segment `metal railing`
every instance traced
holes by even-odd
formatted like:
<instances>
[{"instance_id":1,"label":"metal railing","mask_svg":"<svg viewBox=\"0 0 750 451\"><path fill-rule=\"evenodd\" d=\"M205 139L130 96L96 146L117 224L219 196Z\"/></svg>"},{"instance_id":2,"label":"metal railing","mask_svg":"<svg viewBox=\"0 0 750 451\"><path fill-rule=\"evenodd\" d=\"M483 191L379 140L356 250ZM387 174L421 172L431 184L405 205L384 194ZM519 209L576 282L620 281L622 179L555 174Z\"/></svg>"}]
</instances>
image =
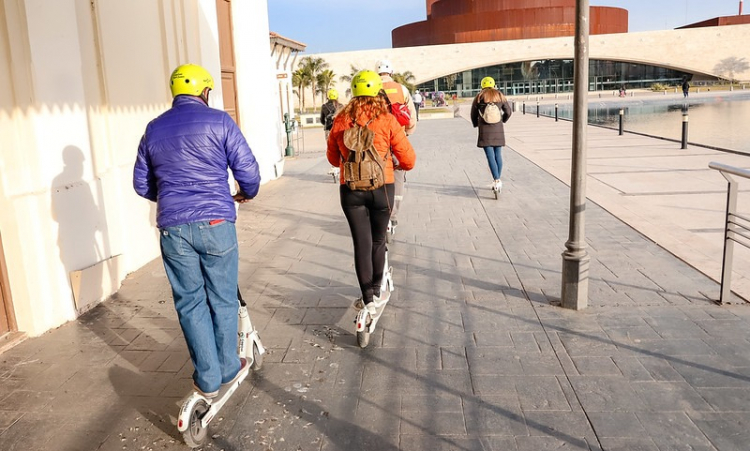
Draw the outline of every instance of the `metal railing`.
<instances>
[{"instance_id":1,"label":"metal railing","mask_svg":"<svg viewBox=\"0 0 750 451\"><path fill-rule=\"evenodd\" d=\"M750 249L750 218L737 214L737 200L739 189L739 182L737 177L750 179L750 170L735 167L711 161L708 168L718 170L728 183L728 187L724 244L721 281L721 290L719 302L723 304L729 301L731 294L731 282L734 248L735 243Z\"/></svg>"}]
</instances>

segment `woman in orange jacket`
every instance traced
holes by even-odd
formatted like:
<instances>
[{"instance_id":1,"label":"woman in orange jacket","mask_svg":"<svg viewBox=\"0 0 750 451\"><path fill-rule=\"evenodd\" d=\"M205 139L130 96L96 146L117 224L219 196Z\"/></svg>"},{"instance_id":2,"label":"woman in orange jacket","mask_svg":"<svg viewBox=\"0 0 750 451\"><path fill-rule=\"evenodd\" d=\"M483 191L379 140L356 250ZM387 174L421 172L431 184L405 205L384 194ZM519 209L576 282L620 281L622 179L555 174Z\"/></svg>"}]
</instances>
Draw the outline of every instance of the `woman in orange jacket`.
<instances>
[{"instance_id":1,"label":"woman in orange jacket","mask_svg":"<svg viewBox=\"0 0 750 451\"><path fill-rule=\"evenodd\" d=\"M353 98L336 116L327 143L327 158L331 165L340 167L340 202L351 231L354 246L355 268L362 295L354 304L358 307L365 307L373 314L380 301L378 297L385 261L387 227L394 201L394 168L391 152L398 159L401 170L409 170L414 167L416 155L402 127L390 112L384 98L378 94L382 91L382 81L376 72L364 70L353 76L351 85ZM343 164L349 154L349 150L344 144L344 132L355 124L365 126L374 132L374 146L385 163L385 184L379 188L369 191L352 190L345 184Z\"/></svg>"}]
</instances>

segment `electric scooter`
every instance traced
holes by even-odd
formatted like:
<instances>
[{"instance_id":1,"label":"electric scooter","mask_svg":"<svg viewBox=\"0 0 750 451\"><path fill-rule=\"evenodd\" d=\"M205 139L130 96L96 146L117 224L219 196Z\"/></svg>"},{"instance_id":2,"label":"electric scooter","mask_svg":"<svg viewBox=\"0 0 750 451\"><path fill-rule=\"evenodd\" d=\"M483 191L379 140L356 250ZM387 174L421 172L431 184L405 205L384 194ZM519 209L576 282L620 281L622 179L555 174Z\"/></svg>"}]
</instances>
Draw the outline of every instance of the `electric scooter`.
<instances>
[{"instance_id":1,"label":"electric scooter","mask_svg":"<svg viewBox=\"0 0 750 451\"><path fill-rule=\"evenodd\" d=\"M257 330L253 327L247 310L247 306L238 288L237 295L239 304L238 353L241 358L247 359L247 366L239 377L230 384L221 387L218 395L214 398L207 398L196 391L190 394L183 403L178 416L177 422L178 430L182 433L185 443L192 448L196 448L204 444L208 436L208 430L209 424L247 376L250 368L257 371L262 367L263 357L266 351L262 344Z\"/></svg>"},{"instance_id":2,"label":"electric scooter","mask_svg":"<svg viewBox=\"0 0 750 451\"><path fill-rule=\"evenodd\" d=\"M338 167L331 167L333 168L329 169L328 173L332 178L334 183L339 183L340 175L340 168Z\"/></svg>"},{"instance_id":3,"label":"electric scooter","mask_svg":"<svg viewBox=\"0 0 750 451\"><path fill-rule=\"evenodd\" d=\"M383 276L376 307L376 313L373 315L370 314L367 308L363 307L357 314L355 319L357 342L362 349L369 345L370 334L375 331L375 327L383 312L386 305L390 298L391 293L394 289L392 275L392 267L389 266L387 249L386 252Z\"/></svg>"}]
</instances>

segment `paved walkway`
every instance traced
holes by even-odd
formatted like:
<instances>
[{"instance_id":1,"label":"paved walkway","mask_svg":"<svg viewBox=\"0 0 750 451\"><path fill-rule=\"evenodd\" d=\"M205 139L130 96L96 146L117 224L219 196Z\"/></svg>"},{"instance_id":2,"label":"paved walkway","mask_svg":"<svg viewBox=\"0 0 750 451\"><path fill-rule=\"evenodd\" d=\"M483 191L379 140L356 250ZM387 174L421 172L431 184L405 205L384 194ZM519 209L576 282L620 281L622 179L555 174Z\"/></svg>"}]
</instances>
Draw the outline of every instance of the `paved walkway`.
<instances>
[{"instance_id":1,"label":"paved walkway","mask_svg":"<svg viewBox=\"0 0 750 451\"><path fill-rule=\"evenodd\" d=\"M368 349L357 348L349 305L357 295L350 238L322 153L309 152L287 162L284 178L264 186L258 199L242 206L238 226L241 251L240 280L254 320L269 351L263 369L249 378L212 424L212 439L206 450L533 451L557 449L621 451L746 450L750 439L750 309L740 304L716 306L719 285L592 201L587 206L587 234L591 261L589 309L578 312L559 309L561 256L567 236L569 190L566 185L518 152L564 147L569 137L551 121L517 115L509 129L514 150L505 149L504 189L500 200L492 199L484 154L475 147L476 132L461 118L421 122L413 141L418 151L418 167L410 174L402 218L390 251L397 288ZM78 320L0 354L0 444L1 450L185 450L174 424L180 400L189 391L191 368L172 305L169 287L159 259L129 276L117 295ZM625 152L631 145L620 137L591 138L615 152Z\"/></svg>"}]
</instances>

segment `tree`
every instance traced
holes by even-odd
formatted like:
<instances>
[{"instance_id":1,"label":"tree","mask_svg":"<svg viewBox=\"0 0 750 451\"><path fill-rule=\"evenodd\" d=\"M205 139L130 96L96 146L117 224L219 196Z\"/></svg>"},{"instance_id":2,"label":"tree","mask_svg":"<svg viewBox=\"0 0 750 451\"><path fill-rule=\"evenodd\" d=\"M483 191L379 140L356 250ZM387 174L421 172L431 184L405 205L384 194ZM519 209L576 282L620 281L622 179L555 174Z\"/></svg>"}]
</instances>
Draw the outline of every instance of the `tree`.
<instances>
[{"instance_id":1,"label":"tree","mask_svg":"<svg viewBox=\"0 0 750 451\"><path fill-rule=\"evenodd\" d=\"M410 93L414 92L416 88L415 82L416 78L411 71L406 71L402 73L393 73L392 76L393 80L407 87Z\"/></svg>"},{"instance_id":2,"label":"tree","mask_svg":"<svg viewBox=\"0 0 750 451\"><path fill-rule=\"evenodd\" d=\"M322 94L324 100L327 92L331 87L331 85L335 79L335 75L333 71L329 69L324 70L317 76L318 92ZM322 101L325 102L325 100Z\"/></svg>"},{"instance_id":3,"label":"tree","mask_svg":"<svg viewBox=\"0 0 750 451\"><path fill-rule=\"evenodd\" d=\"M350 63L350 73L347 75L343 75L339 77L339 80L347 84L346 94L347 98L351 96L351 89L350 85L353 78L361 69Z\"/></svg>"},{"instance_id":4,"label":"tree","mask_svg":"<svg viewBox=\"0 0 750 451\"><path fill-rule=\"evenodd\" d=\"M459 75L455 73L446 76L446 82L448 90L449 91L453 91L455 87L458 76Z\"/></svg>"},{"instance_id":5,"label":"tree","mask_svg":"<svg viewBox=\"0 0 750 451\"><path fill-rule=\"evenodd\" d=\"M714 71L730 81L731 82L735 82L735 74L744 72L750 69L750 65L744 58L730 57L722 60L714 67Z\"/></svg>"},{"instance_id":6,"label":"tree","mask_svg":"<svg viewBox=\"0 0 750 451\"><path fill-rule=\"evenodd\" d=\"M316 106L315 97L318 76L322 71L328 67L328 63L323 59L319 57L312 57L308 56L301 59L298 67L303 70L307 76L310 82L310 86L313 93L313 110Z\"/></svg>"},{"instance_id":7,"label":"tree","mask_svg":"<svg viewBox=\"0 0 750 451\"><path fill-rule=\"evenodd\" d=\"M295 92L300 100L300 112L303 112L305 107L305 100L304 91L306 87L310 86L310 79L307 72L301 68L298 68L292 75L292 86L298 88Z\"/></svg>"}]
</instances>

